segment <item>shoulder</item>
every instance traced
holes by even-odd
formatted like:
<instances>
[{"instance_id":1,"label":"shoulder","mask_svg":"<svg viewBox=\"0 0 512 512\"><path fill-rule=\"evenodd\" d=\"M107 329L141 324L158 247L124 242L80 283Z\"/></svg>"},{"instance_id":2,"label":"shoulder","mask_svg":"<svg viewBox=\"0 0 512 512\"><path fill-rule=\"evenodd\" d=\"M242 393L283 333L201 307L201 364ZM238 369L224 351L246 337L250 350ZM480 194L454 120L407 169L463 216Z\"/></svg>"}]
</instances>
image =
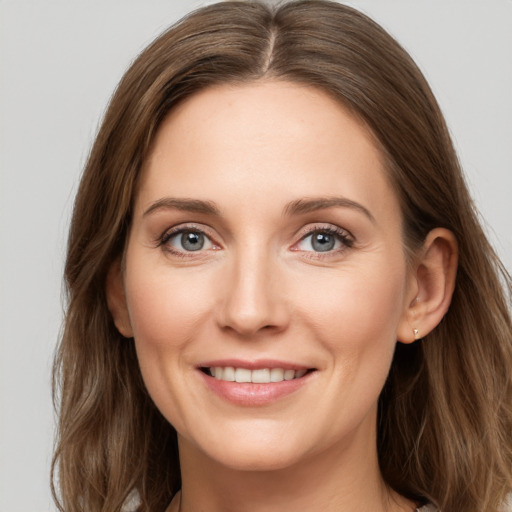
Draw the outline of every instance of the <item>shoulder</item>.
<instances>
[{"instance_id":1,"label":"shoulder","mask_svg":"<svg viewBox=\"0 0 512 512\"><path fill-rule=\"evenodd\" d=\"M502 507L502 512L512 512L512 493L509 493L505 502Z\"/></svg>"},{"instance_id":2,"label":"shoulder","mask_svg":"<svg viewBox=\"0 0 512 512\"><path fill-rule=\"evenodd\" d=\"M501 508L501 512L512 512L512 493L507 496L507 498ZM421 507L417 508L415 512L440 512L434 505L428 504Z\"/></svg>"}]
</instances>

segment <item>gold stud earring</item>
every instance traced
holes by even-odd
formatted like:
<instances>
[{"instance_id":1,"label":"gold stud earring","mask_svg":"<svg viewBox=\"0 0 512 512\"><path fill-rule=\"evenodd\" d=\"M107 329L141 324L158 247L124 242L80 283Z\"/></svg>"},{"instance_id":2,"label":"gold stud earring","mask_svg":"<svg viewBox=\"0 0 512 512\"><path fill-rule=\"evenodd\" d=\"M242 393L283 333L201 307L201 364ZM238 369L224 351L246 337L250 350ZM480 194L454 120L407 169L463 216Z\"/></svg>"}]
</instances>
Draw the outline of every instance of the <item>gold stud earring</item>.
<instances>
[{"instance_id":1,"label":"gold stud earring","mask_svg":"<svg viewBox=\"0 0 512 512\"><path fill-rule=\"evenodd\" d=\"M419 330L417 328L413 328L414 339L417 340L419 339Z\"/></svg>"}]
</instances>

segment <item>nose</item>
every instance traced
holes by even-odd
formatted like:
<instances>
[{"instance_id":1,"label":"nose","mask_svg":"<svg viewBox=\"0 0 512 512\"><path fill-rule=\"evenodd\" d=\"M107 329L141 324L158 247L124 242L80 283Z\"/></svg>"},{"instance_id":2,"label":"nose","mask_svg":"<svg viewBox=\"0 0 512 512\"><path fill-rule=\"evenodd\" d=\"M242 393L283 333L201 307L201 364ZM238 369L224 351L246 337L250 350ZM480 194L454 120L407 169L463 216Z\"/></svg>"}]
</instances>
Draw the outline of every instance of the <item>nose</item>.
<instances>
[{"instance_id":1,"label":"nose","mask_svg":"<svg viewBox=\"0 0 512 512\"><path fill-rule=\"evenodd\" d=\"M222 300L218 312L218 323L221 329L230 331L246 338L264 333L275 333L283 331L289 323L289 312L283 278L279 270L279 263L274 261L261 251L246 249L234 259L225 275L225 281L221 285L223 289Z\"/></svg>"}]
</instances>

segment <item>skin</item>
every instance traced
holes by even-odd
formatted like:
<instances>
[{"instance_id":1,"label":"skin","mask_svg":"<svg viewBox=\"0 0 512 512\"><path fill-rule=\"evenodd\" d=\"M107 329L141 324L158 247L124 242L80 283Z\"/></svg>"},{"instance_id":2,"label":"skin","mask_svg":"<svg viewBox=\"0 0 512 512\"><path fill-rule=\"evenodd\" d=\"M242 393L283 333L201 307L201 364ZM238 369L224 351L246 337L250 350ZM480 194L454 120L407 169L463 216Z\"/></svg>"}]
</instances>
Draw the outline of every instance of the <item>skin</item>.
<instances>
[{"instance_id":1,"label":"skin","mask_svg":"<svg viewBox=\"0 0 512 512\"><path fill-rule=\"evenodd\" d=\"M440 229L430 235L414 266L406 264L400 206L384 170L383 158L367 128L321 90L286 82L262 81L241 86L216 86L192 96L170 114L160 128L144 168L123 262L112 266L106 291L115 322L122 335L134 338L145 385L158 408L178 432L183 485L181 497L168 510L197 511L281 511L293 510L354 511L413 510L414 504L388 490L379 472L376 445L377 400L388 373L396 342L414 342L413 327L423 335L435 326L447 309L453 288L456 247L451 234ZM228 358L256 361L261 358L288 361L314 369L300 389L271 403L255 406L236 405L210 391L197 367L203 361ZM186 251L179 235L164 238L174 227L207 234L203 250ZM334 249L319 253L311 243L311 233L338 229ZM310 212L296 204L318 198L339 200L337 205L317 204ZM214 205L215 212L198 207L175 202L192 199Z\"/></svg>"}]
</instances>

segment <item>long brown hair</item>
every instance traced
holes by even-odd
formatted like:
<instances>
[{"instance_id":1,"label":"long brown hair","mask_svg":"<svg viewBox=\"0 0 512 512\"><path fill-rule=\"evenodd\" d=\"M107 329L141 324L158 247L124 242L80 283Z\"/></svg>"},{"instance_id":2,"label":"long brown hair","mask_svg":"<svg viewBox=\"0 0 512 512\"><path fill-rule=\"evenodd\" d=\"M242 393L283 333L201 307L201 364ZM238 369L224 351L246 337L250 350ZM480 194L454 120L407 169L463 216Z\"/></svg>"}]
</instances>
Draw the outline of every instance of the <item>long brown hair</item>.
<instances>
[{"instance_id":1,"label":"long brown hair","mask_svg":"<svg viewBox=\"0 0 512 512\"><path fill-rule=\"evenodd\" d=\"M55 364L55 395L60 408L59 435L53 464L54 476L60 490L53 490L61 511L119 511L129 492L139 493L142 511L162 511L181 485L175 432L155 407L143 385L132 340L125 339L117 332L107 307L104 284L109 266L121 255L129 228L139 172L161 121L178 102L200 90L217 83L239 83L266 78L279 79L313 85L333 96L369 126L386 158L388 172L401 203L404 221L404 245L409 252L418 247L433 227L444 227L456 234L460 257L456 288L451 307L440 325L431 334L410 346L398 344L391 370L379 403L378 448L382 476L393 489L414 500L428 500L447 512L496 512L512 486L512 328L509 308L512 282L483 233L470 198L442 114L422 74L405 51L378 25L352 8L324 0L304 0L285 3L275 8L256 2L223 2L198 10L164 33L138 57L121 81L111 101L89 157L76 199L70 231L65 273L67 289L67 314Z\"/></svg>"}]
</instances>

